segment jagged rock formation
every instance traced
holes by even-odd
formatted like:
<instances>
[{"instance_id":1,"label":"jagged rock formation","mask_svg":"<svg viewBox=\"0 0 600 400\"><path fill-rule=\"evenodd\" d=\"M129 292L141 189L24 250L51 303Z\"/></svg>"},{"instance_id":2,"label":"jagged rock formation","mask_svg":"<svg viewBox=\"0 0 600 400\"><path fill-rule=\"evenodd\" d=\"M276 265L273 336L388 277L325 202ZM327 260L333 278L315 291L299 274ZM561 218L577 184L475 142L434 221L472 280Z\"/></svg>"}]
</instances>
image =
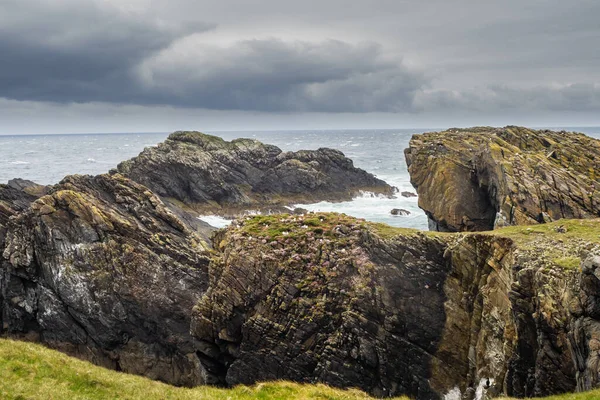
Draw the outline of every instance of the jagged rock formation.
<instances>
[{"instance_id":1,"label":"jagged rock formation","mask_svg":"<svg viewBox=\"0 0 600 400\"><path fill-rule=\"evenodd\" d=\"M380 396L408 393L424 398L433 398L435 393L429 385L431 356L435 351L444 325L443 294L441 290L450 265L443 257L443 242L414 232L396 241L385 242L368 231L360 221L334 214L320 214L305 218L292 216L254 219L218 238L222 259L211 268L211 287L195 309L191 332L202 342L200 350L215 379L230 385L276 379L327 383L336 386L356 386Z\"/></svg>"},{"instance_id":2,"label":"jagged rock formation","mask_svg":"<svg viewBox=\"0 0 600 400\"><path fill-rule=\"evenodd\" d=\"M118 172L148 187L166 201L177 206L183 205L206 212L235 215L241 210L254 209L268 209L281 210L283 206L295 203L329 200L333 201L348 200L363 190L392 195L392 187L363 170L354 167L352 161L336 150L322 148L314 151L283 152L277 147L249 139L238 139L228 142L220 138L196 132L176 132L155 148L147 148L137 157L119 164Z\"/></svg>"},{"instance_id":3,"label":"jagged rock formation","mask_svg":"<svg viewBox=\"0 0 600 400\"><path fill-rule=\"evenodd\" d=\"M419 193L419 205L429 216L432 230L449 231L480 231L506 225L521 225L542 223L564 218L594 218L600 215L600 141L578 133L533 130L520 127L509 126L505 128L487 128L451 129L447 131L428 133L413 136L405 152L412 183Z\"/></svg>"},{"instance_id":4,"label":"jagged rock formation","mask_svg":"<svg viewBox=\"0 0 600 400\"><path fill-rule=\"evenodd\" d=\"M234 384L276 379L288 379L307 382L321 381L338 387L356 386L379 396L406 394L421 399L435 399L453 391L471 399L485 390L492 395L537 396L592 388L600 369L595 349L600 319L595 311L598 305L593 289L600 281L593 275L600 266L592 255L600 253L600 220L572 221L566 229L556 222L534 230L519 227L488 234L440 236L400 230L330 214L319 214L307 217L277 216L248 219L216 237L219 253L211 268L210 287L193 311L192 332L199 341L201 359L213 381ZM594 261L582 276L577 266L589 256Z\"/></svg>"},{"instance_id":5,"label":"jagged rock formation","mask_svg":"<svg viewBox=\"0 0 600 400\"><path fill-rule=\"evenodd\" d=\"M200 239L166 208L160 200L146 188L116 173L111 176L70 176L51 189L49 194L34 201L28 209L8 221L0 280L0 325L3 331L12 335L34 338L53 347L115 369L141 374L176 384L191 385L204 383L203 370L198 361L189 331L191 309L207 288L208 258Z\"/></svg>"},{"instance_id":6,"label":"jagged rock formation","mask_svg":"<svg viewBox=\"0 0 600 400\"><path fill-rule=\"evenodd\" d=\"M3 333L36 340L102 365L181 385L250 383L263 380L284 379L360 388L380 396L406 394L421 399L437 399L452 391L470 400L483 393L534 396L588 389L600 384L600 219L566 220L539 225L506 227L492 232L446 234L397 229L337 214L278 215L243 218L214 237L211 251L196 231L183 201L199 209L284 204L290 200L345 197L370 182L385 191L375 178L353 167L340 153L326 150L282 154L279 149L246 140L228 142L196 133L177 133L161 145L118 167L134 179L155 185L157 194L114 170L110 175L68 177L55 187L41 188L20 181L0 186L0 325ZM550 219L560 216L592 217L597 203L594 190L587 199L581 194L598 179L574 153L582 145L595 155L597 143L583 136L544 133L512 128L424 135L414 138L407 158L424 206L440 227L449 230L475 230L499 225L496 211L510 223L535 222L536 206ZM547 191L542 177L551 177L556 192ZM474 152L471 159L463 158L465 145ZM432 187L441 185L442 198ZM171 203L173 212L158 195Z\"/></svg>"},{"instance_id":7,"label":"jagged rock formation","mask_svg":"<svg viewBox=\"0 0 600 400\"><path fill-rule=\"evenodd\" d=\"M6 225L10 217L24 210L36 199L45 194L46 188L33 182L20 179L14 179L5 184L0 184L0 250L4 241L4 236L6 232Z\"/></svg>"}]
</instances>

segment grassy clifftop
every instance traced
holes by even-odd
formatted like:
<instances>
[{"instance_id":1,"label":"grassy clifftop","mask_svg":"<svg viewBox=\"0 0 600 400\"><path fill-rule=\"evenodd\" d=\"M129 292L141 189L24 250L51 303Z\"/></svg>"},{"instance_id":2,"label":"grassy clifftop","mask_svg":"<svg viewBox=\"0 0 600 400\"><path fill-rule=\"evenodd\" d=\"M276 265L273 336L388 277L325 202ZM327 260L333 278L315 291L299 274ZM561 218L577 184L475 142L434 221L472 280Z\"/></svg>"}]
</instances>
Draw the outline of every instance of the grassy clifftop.
<instances>
[{"instance_id":1,"label":"grassy clifftop","mask_svg":"<svg viewBox=\"0 0 600 400\"><path fill-rule=\"evenodd\" d=\"M303 385L287 382L276 382L259 384L251 387L241 386L231 389L222 389L204 386L191 389L175 387L141 377L108 370L68 356L37 344L0 339L0 398L6 400L33 399L124 399L131 400L138 399L149 400L180 399L184 400L233 399L249 400L260 399L290 399L367 400L372 398L359 390L340 390L321 385Z\"/></svg>"}]
</instances>

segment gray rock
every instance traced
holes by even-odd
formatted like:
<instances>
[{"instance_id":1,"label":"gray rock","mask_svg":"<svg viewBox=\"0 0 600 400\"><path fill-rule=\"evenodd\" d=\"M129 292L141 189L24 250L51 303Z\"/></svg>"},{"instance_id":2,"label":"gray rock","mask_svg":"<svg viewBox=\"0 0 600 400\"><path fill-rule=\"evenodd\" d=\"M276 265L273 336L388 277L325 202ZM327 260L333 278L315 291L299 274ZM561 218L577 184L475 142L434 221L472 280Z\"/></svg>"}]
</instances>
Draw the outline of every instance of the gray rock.
<instances>
[{"instance_id":1,"label":"gray rock","mask_svg":"<svg viewBox=\"0 0 600 400\"><path fill-rule=\"evenodd\" d=\"M220 138L196 132L176 132L157 147L145 149L139 156L119 164L118 171L129 178L146 186L164 199L173 200L193 209L230 215L251 209L266 209L298 203L310 203L325 200L335 201L348 200L363 190L392 195L392 187L363 170L354 167L352 161L344 156L340 151L323 148L313 151L283 152L277 147L249 139L238 139L228 142Z\"/></svg>"},{"instance_id":2,"label":"gray rock","mask_svg":"<svg viewBox=\"0 0 600 400\"><path fill-rule=\"evenodd\" d=\"M161 200L144 187L118 174L112 176L68 176L48 194L34 201L28 209L11 218L8 223L0 279L0 325L5 333L19 337L34 334L45 344L111 368L144 375L178 385L194 385L204 383L204 371L196 355L189 329L191 310L208 286L207 272L208 257L200 238L166 208Z\"/></svg>"},{"instance_id":3,"label":"gray rock","mask_svg":"<svg viewBox=\"0 0 600 400\"><path fill-rule=\"evenodd\" d=\"M393 215L398 216L407 216L411 214L410 211L403 209L394 208L389 212Z\"/></svg>"}]
</instances>

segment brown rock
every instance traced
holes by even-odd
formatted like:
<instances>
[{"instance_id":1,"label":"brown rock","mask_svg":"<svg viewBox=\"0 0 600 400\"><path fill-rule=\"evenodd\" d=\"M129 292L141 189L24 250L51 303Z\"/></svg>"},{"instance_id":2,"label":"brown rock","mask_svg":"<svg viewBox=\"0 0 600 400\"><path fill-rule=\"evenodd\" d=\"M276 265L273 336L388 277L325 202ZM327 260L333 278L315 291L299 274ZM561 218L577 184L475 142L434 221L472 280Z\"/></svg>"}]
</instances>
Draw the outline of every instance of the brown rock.
<instances>
[{"instance_id":1,"label":"brown rock","mask_svg":"<svg viewBox=\"0 0 600 400\"><path fill-rule=\"evenodd\" d=\"M434 230L447 231L474 231L489 230L500 226L544 223L562 218L591 218L600 216L600 176L600 141L578 133L566 132L540 131L510 126L503 128L490 128L486 127L459 129L415 135L410 142L410 147L405 150L411 181L419 193L419 204L426 212L432 222L431 226Z\"/></svg>"}]
</instances>

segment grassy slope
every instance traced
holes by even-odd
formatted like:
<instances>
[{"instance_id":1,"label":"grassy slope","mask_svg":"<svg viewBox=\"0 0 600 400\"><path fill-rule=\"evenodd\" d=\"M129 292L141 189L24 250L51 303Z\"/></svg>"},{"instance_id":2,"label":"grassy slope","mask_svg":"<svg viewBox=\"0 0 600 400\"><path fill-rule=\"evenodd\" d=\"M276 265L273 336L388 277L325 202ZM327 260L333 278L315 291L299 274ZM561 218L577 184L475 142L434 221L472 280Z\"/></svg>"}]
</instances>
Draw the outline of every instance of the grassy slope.
<instances>
[{"instance_id":1,"label":"grassy slope","mask_svg":"<svg viewBox=\"0 0 600 400\"><path fill-rule=\"evenodd\" d=\"M192 389L174 387L141 377L108 370L68 356L37 344L0 339L0 398L4 400L29 399L59 400L66 399L141 399L145 400L182 399L249 399L273 399L366 400L372 398L358 390L340 390L321 385L303 385L287 382L276 382L259 384L252 387L241 386L231 389L222 389L205 386Z\"/></svg>"},{"instance_id":2,"label":"grassy slope","mask_svg":"<svg viewBox=\"0 0 600 400\"><path fill-rule=\"evenodd\" d=\"M310 400L368 400L373 398L357 390L340 390L321 385L303 385L287 382L276 382L259 384L253 387L241 386L231 389L222 389L210 387L199 387L192 389L174 387L141 377L108 370L68 356L37 344L0 339L0 398L4 400L31 399L57 400L68 399L137 399L150 400L177 399L268 400L287 399ZM543 400L587 400L600 399L600 390L590 392L548 397ZM403 397L395 400L408 400Z\"/></svg>"}]
</instances>

